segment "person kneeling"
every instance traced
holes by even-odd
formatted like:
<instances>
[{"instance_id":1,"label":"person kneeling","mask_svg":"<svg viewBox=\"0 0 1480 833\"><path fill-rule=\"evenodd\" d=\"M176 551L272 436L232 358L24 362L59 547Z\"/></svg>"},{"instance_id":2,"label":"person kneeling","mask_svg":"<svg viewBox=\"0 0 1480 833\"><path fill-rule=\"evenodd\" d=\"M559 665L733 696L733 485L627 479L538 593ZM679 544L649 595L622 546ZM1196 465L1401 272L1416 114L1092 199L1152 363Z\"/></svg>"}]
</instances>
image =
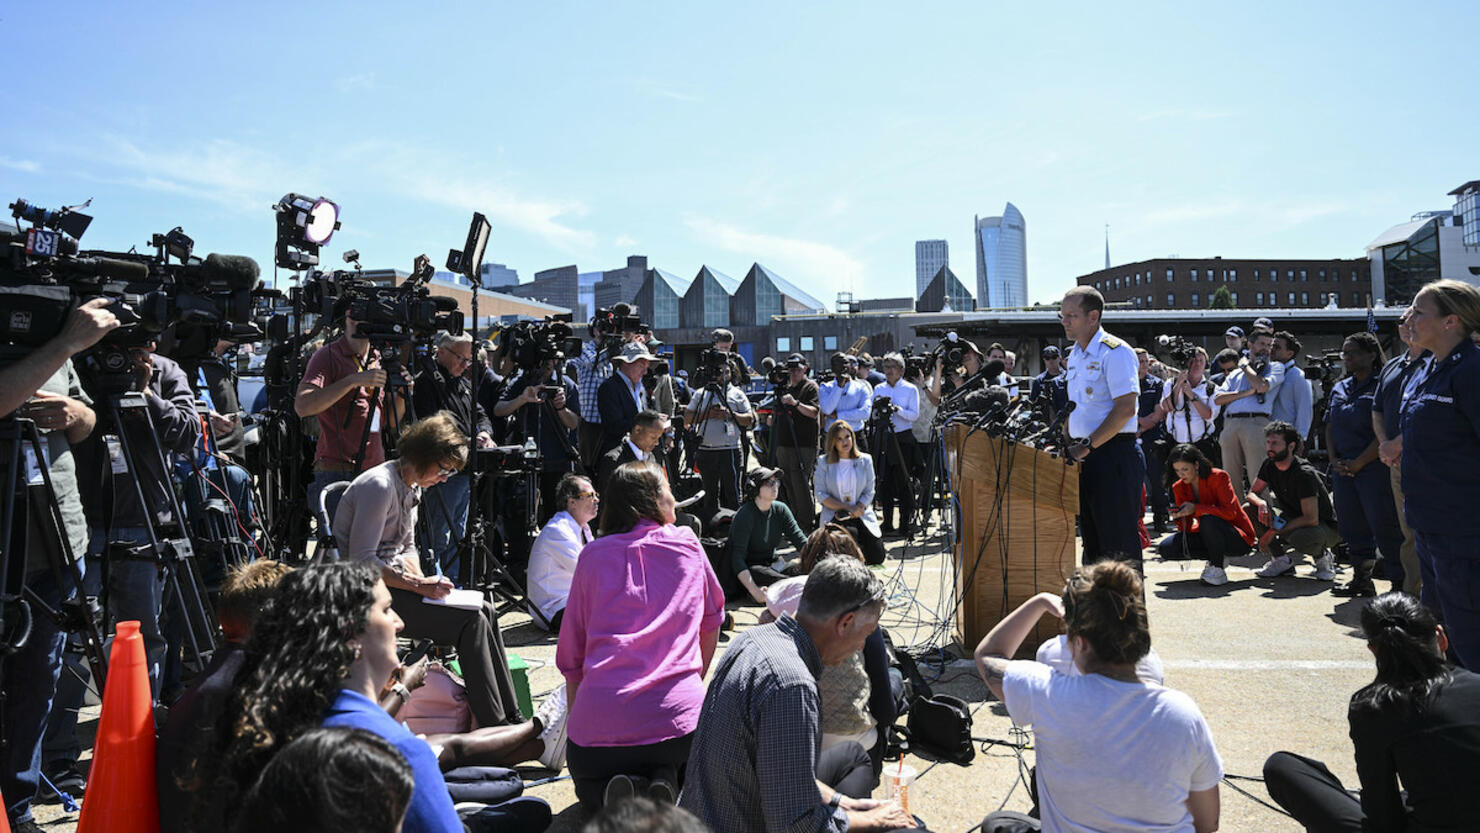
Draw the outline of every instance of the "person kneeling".
<instances>
[{"instance_id":1,"label":"person kneeling","mask_svg":"<svg viewBox=\"0 0 1480 833\"><path fill-rule=\"evenodd\" d=\"M1172 490L1175 507L1171 515L1180 530L1159 543L1158 550L1163 559L1175 559L1187 556L1206 555L1207 563L1201 577L1202 583L1214 586L1226 584L1228 580L1225 569L1225 558L1246 554L1255 541L1253 527L1237 498L1228 472L1213 467L1209 460L1197 446L1187 443L1176 445L1168 455L1168 478L1173 480Z\"/></svg>"}]
</instances>

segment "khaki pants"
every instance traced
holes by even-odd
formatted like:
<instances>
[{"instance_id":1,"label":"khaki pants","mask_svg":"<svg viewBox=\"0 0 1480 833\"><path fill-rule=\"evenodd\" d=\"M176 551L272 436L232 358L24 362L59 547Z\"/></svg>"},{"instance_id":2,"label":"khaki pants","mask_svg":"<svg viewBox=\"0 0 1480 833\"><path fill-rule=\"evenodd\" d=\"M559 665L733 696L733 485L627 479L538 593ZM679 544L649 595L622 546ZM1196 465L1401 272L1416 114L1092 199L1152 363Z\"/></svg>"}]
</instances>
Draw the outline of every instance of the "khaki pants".
<instances>
[{"instance_id":1,"label":"khaki pants","mask_svg":"<svg viewBox=\"0 0 1480 833\"><path fill-rule=\"evenodd\" d=\"M1401 484L1401 465L1390 467L1391 485L1399 523L1404 539L1400 554L1400 560L1404 569L1404 592L1418 599L1421 589L1421 574L1413 530L1408 526L1404 514L1405 500Z\"/></svg>"},{"instance_id":2,"label":"khaki pants","mask_svg":"<svg viewBox=\"0 0 1480 833\"><path fill-rule=\"evenodd\" d=\"M1223 468L1230 476L1234 490L1241 499L1247 494L1249 488L1257 478L1259 469L1266 457L1264 428L1269 422L1269 417L1247 417L1231 415L1226 418L1220 441Z\"/></svg>"}]
</instances>

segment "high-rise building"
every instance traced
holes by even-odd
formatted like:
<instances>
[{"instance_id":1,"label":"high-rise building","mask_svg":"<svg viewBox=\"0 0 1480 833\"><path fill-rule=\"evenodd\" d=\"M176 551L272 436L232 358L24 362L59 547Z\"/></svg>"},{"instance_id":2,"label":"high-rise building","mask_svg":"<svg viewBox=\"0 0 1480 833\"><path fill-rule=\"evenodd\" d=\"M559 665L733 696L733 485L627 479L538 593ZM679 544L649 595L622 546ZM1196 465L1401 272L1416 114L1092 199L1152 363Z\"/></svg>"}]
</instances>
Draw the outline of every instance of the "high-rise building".
<instances>
[{"instance_id":1,"label":"high-rise building","mask_svg":"<svg viewBox=\"0 0 1480 833\"><path fill-rule=\"evenodd\" d=\"M480 273L480 279L483 287L489 289L519 285L518 271L503 264L497 263L482 263Z\"/></svg>"},{"instance_id":2,"label":"high-rise building","mask_svg":"<svg viewBox=\"0 0 1480 833\"><path fill-rule=\"evenodd\" d=\"M1026 232L1023 214L1009 201L1000 217L975 217L973 231L977 271L977 304L979 309L1027 306L1026 247Z\"/></svg>"},{"instance_id":3,"label":"high-rise building","mask_svg":"<svg viewBox=\"0 0 1480 833\"><path fill-rule=\"evenodd\" d=\"M946 240L923 240L915 242L916 280L915 298L919 297L942 267L948 266L948 245Z\"/></svg>"}]
</instances>

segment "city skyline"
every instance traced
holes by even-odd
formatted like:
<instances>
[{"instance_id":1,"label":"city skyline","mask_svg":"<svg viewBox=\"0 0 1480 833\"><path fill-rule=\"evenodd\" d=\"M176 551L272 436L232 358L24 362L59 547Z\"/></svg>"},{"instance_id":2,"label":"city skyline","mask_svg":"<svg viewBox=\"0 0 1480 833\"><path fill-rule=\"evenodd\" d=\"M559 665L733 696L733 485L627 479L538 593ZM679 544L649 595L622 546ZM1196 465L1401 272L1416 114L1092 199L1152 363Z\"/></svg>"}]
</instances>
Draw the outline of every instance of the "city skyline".
<instances>
[{"instance_id":1,"label":"city skyline","mask_svg":"<svg viewBox=\"0 0 1480 833\"><path fill-rule=\"evenodd\" d=\"M495 226L487 258L528 276L562 264L613 271L631 254L685 278L706 265L736 273L759 261L830 305L840 289L861 298L898 297L914 266L910 242L943 238L959 259L974 248L964 221L1010 199L1035 225L1026 260L1027 302L1050 301L1104 261L1104 224L1114 225L1117 263L1167 257L1351 258L1384 230L1423 210L1448 208L1447 191L1477 174L1466 150L1480 123L1462 81L1436 72L1430 84L1412 80L1437 55L1467 55L1478 12L1470 3L1439 2L1405 13L1405 38L1390 37L1391 7L1376 2L1115 8L1079 2L1051 10L947 2L922 9L834 3L732 7L672 4L651 8L463 4L407 15L403 6L368 1L349 16L334 8L265 3L251 16L231 7L161 4L149 15L83 0L59 31L48 8L18 5L2 13L12 31L56 31L56 37L17 39L14 63L45 68L45 95L16 96L0 129L0 175L9 194L50 208L94 199L84 248L126 250L180 224L202 251L252 255L270 274L274 202L288 191L332 198L342 206L343 227L323 252L326 266L354 247L368 267L407 269L416 253L441 254L462 242L471 211L483 211ZM282 60L263 60L263 45L280 39L286 19L304 39L332 38L336 59L313 63L308 46ZM717 61L704 35L720 31L747 48ZM1413 145L1416 124L1424 127L1423 153L1392 153ZM428 59L402 59L413 43Z\"/></svg>"}]
</instances>

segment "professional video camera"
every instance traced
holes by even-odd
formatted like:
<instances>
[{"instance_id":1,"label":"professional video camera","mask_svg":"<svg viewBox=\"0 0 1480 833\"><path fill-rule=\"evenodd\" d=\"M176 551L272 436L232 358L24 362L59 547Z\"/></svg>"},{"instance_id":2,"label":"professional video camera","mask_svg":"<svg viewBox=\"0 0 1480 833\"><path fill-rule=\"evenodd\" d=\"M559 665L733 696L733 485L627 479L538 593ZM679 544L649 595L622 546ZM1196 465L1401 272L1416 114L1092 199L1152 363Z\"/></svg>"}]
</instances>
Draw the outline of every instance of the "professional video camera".
<instances>
[{"instance_id":1,"label":"professional video camera","mask_svg":"<svg viewBox=\"0 0 1480 833\"><path fill-rule=\"evenodd\" d=\"M150 239L156 253L79 251L77 239L92 219L71 208L47 211L18 198L10 207L14 219L33 223L30 229L0 234L6 252L0 263L0 292L5 297L8 313L0 321L0 342L37 348L57 335L74 306L95 298L109 298L109 308L123 324L78 359L83 372L99 383L99 392L122 392L130 387L132 363L128 349L155 341L166 328L174 327L177 359L183 350L202 356L220 339L253 340L261 335L250 325L256 299L272 293L261 288L257 263L249 257L211 254L202 259L192 255L194 242L178 227Z\"/></svg>"},{"instance_id":2,"label":"professional video camera","mask_svg":"<svg viewBox=\"0 0 1480 833\"><path fill-rule=\"evenodd\" d=\"M610 308L598 308L590 323L598 334L620 334L626 332L637 332L643 324L630 306L624 303L619 303Z\"/></svg>"},{"instance_id":3,"label":"professional video camera","mask_svg":"<svg viewBox=\"0 0 1480 833\"><path fill-rule=\"evenodd\" d=\"M558 361L579 354L581 347L581 339L574 337L569 313L538 321L520 321L500 331L496 338L496 350L506 354L520 370L529 371L550 360Z\"/></svg>"},{"instance_id":4,"label":"professional video camera","mask_svg":"<svg viewBox=\"0 0 1480 833\"><path fill-rule=\"evenodd\" d=\"M1181 336L1163 334L1156 337L1157 351L1166 355L1174 366L1181 369L1187 368L1196 352L1197 346L1191 341Z\"/></svg>"},{"instance_id":5,"label":"professional video camera","mask_svg":"<svg viewBox=\"0 0 1480 833\"><path fill-rule=\"evenodd\" d=\"M423 255L416 259L413 274L399 286L384 287L362 279L355 273L335 272L334 281L345 302L344 313L359 323L357 335L375 342L425 339L442 330L456 335L463 333L464 321L455 299L447 296L432 295L426 284L434 274L430 259Z\"/></svg>"},{"instance_id":6,"label":"professional video camera","mask_svg":"<svg viewBox=\"0 0 1480 833\"><path fill-rule=\"evenodd\" d=\"M704 350L700 355L696 383L705 386L715 386L719 385L727 368L731 366L731 354L712 347Z\"/></svg>"},{"instance_id":7,"label":"professional video camera","mask_svg":"<svg viewBox=\"0 0 1480 833\"><path fill-rule=\"evenodd\" d=\"M893 416L899 409L889 397L880 397L873 401L870 414L866 421L867 427L871 429L881 425L889 426Z\"/></svg>"}]
</instances>

